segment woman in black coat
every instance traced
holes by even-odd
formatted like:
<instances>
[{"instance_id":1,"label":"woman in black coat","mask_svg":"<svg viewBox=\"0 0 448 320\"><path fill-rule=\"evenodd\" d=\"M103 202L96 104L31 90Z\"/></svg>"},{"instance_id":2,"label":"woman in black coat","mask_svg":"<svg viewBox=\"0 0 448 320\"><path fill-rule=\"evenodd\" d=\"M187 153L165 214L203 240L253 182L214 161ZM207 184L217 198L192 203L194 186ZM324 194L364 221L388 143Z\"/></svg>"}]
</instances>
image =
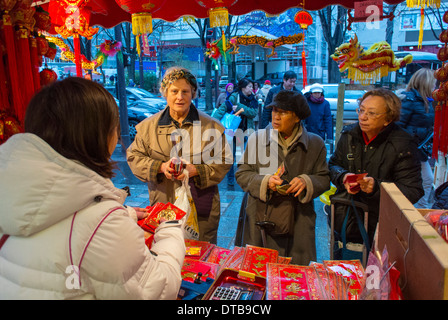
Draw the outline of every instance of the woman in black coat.
<instances>
[{"instance_id":1,"label":"woman in black coat","mask_svg":"<svg viewBox=\"0 0 448 320\"><path fill-rule=\"evenodd\" d=\"M344 128L334 153L329 160L329 165L331 181L337 188L336 195L348 198L352 197L356 201L366 204L368 208L368 229L369 243L372 243L373 237L379 217L380 189L381 182L393 182L412 203L417 202L423 195L422 181L420 173L420 163L417 156L416 143L408 133L395 124L400 115L400 100L393 92L383 89L376 89L366 93L362 98L358 110L358 122ZM363 243L354 217L347 226L347 242ZM346 210L342 208L335 214L335 231L340 233L343 220ZM356 182L350 182L349 175L367 173L366 177Z\"/></svg>"}]
</instances>

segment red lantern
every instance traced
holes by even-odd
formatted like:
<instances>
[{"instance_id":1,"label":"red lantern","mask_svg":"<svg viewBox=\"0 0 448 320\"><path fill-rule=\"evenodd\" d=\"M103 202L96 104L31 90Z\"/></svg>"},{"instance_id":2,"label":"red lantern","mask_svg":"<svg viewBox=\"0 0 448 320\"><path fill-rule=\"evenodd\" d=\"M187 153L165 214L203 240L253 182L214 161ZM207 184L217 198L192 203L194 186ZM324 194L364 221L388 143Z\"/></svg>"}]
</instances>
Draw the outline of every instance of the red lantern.
<instances>
[{"instance_id":1,"label":"red lantern","mask_svg":"<svg viewBox=\"0 0 448 320\"><path fill-rule=\"evenodd\" d=\"M152 13L158 10L167 0L115 0L118 5L125 11L132 14L132 30L134 35L140 35L145 34L152 33Z\"/></svg>"},{"instance_id":2,"label":"red lantern","mask_svg":"<svg viewBox=\"0 0 448 320\"><path fill-rule=\"evenodd\" d=\"M45 31L49 31L51 27L51 19L49 15L50 14L41 8L43 7L38 6L36 7L36 11L34 14L35 23L35 27L41 30Z\"/></svg>"},{"instance_id":3,"label":"red lantern","mask_svg":"<svg viewBox=\"0 0 448 320\"><path fill-rule=\"evenodd\" d=\"M41 85L42 87L46 85L50 84L58 79L56 72L53 70L48 68L44 68L40 73L40 79Z\"/></svg>"},{"instance_id":4,"label":"red lantern","mask_svg":"<svg viewBox=\"0 0 448 320\"><path fill-rule=\"evenodd\" d=\"M44 36L38 36L35 38L37 42L37 51L38 55L42 55L41 56L46 54L48 50L49 46L48 42Z\"/></svg>"},{"instance_id":5,"label":"red lantern","mask_svg":"<svg viewBox=\"0 0 448 320\"><path fill-rule=\"evenodd\" d=\"M432 96L435 101L442 102L446 100L447 100L447 93L444 91L440 89L437 89L433 91Z\"/></svg>"},{"instance_id":6,"label":"red lantern","mask_svg":"<svg viewBox=\"0 0 448 320\"><path fill-rule=\"evenodd\" d=\"M445 67L441 67L435 71L434 76L439 82L443 82L447 80L448 78L448 71Z\"/></svg>"},{"instance_id":7,"label":"red lantern","mask_svg":"<svg viewBox=\"0 0 448 320\"><path fill-rule=\"evenodd\" d=\"M448 43L448 30L446 30L442 31L439 35L439 40L443 43Z\"/></svg>"},{"instance_id":8,"label":"red lantern","mask_svg":"<svg viewBox=\"0 0 448 320\"><path fill-rule=\"evenodd\" d=\"M305 30L313 23L313 19L311 15L306 11L301 11L297 12L294 18L294 21L298 24L299 24L302 29ZM303 83L303 87L304 89L307 84L307 80L306 59L306 55L304 47L304 43L303 41L302 60L302 65Z\"/></svg>"},{"instance_id":9,"label":"red lantern","mask_svg":"<svg viewBox=\"0 0 448 320\"><path fill-rule=\"evenodd\" d=\"M440 48L437 54L437 58L441 61L445 61L448 60L448 49L447 47L443 47L441 48Z\"/></svg>"},{"instance_id":10,"label":"red lantern","mask_svg":"<svg viewBox=\"0 0 448 320\"><path fill-rule=\"evenodd\" d=\"M229 25L228 12L228 8L234 5L238 0L195 0L198 4L205 8L209 9L208 12L210 20L210 27L227 26Z\"/></svg>"},{"instance_id":11,"label":"red lantern","mask_svg":"<svg viewBox=\"0 0 448 320\"><path fill-rule=\"evenodd\" d=\"M57 52L57 49L55 44L51 42L48 42L48 49L44 56L50 59L50 60L54 60Z\"/></svg>"},{"instance_id":12,"label":"red lantern","mask_svg":"<svg viewBox=\"0 0 448 320\"><path fill-rule=\"evenodd\" d=\"M306 11L300 11L298 12L297 12L294 18L294 21L298 24L299 24L302 29L307 29L309 25L313 24L313 19L311 15Z\"/></svg>"}]
</instances>

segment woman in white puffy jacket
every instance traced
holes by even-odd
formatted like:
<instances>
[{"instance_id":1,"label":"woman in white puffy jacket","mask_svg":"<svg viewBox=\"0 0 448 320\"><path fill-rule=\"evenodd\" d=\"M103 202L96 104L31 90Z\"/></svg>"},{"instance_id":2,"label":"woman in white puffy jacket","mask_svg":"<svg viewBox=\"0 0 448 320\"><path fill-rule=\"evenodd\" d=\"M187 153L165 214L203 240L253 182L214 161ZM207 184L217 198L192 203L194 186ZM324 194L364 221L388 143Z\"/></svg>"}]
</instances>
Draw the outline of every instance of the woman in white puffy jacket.
<instances>
[{"instance_id":1,"label":"woman in white puffy jacket","mask_svg":"<svg viewBox=\"0 0 448 320\"><path fill-rule=\"evenodd\" d=\"M185 248L181 221L163 221L156 231L151 252L145 245L143 232L123 204L126 196L125 191L114 187L110 179L113 175L113 164L110 157L117 143L119 132L119 111L113 98L100 84L80 78L67 78L42 89L31 101L28 107L25 120L25 133L17 134L8 139L0 148L0 238L6 240L0 250L0 299L176 299L181 282L180 272L185 253Z\"/></svg>"}]
</instances>

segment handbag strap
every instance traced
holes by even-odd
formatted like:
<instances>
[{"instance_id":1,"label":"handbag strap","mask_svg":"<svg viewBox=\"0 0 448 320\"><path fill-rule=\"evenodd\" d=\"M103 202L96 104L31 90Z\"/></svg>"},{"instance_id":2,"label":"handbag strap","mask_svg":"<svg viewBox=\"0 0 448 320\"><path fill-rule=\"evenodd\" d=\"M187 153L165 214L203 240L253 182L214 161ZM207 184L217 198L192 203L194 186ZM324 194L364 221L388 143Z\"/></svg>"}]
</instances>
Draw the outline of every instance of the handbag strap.
<instances>
[{"instance_id":1,"label":"handbag strap","mask_svg":"<svg viewBox=\"0 0 448 320\"><path fill-rule=\"evenodd\" d=\"M89 245L100 226L109 215L115 211L119 209L123 209L123 207L116 207L112 209L99 221L99 222L91 235L84 248L79 262L77 268L78 266L78 270L74 270L78 277L79 282L79 286L81 286L81 279L80 275L81 269L81 265L85 254ZM75 265L73 261L72 250L72 245L71 247L72 240L73 228L75 219L78 212L75 212L72 218L69 237L69 250L70 262L73 267Z\"/></svg>"},{"instance_id":2,"label":"handbag strap","mask_svg":"<svg viewBox=\"0 0 448 320\"><path fill-rule=\"evenodd\" d=\"M8 238L9 236L8 234L4 234L0 239L0 251L2 247Z\"/></svg>"},{"instance_id":3,"label":"handbag strap","mask_svg":"<svg viewBox=\"0 0 448 320\"><path fill-rule=\"evenodd\" d=\"M360 231L364 244L366 247L368 253L370 250L369 240L367 234L366 230L360 218L355 205L354 202L353 197L350 197L351 201L351 206L348 206L347 209L345 217L343 223L341 232L341 236L344 249L345 247L346 249L346 229L350 212L350 208L353 208L354 213L357 221L358 227Z\"/></svg>"}]
</instances>

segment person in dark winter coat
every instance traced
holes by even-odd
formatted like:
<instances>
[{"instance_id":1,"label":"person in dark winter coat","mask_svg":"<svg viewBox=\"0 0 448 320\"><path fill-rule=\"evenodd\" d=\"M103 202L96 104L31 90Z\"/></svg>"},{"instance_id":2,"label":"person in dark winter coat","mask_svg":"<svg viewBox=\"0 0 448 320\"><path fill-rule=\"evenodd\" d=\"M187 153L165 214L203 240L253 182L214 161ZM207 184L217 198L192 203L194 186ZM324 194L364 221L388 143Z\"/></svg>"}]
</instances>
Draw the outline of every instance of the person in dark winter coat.
<instances>
[{"instance_id":1,"label":"person in dark winter coat","mask_svg":"<svg viewBox=\"0 0 448 320\"><path fill-rule=\"evenodd\" d=\"M261 121L259 128L261 129L265 128L271 121L271 116L272 110L265 107L270 105L274 98L280 91L287 90L297 91L297 92L301 93L295 86L297 78L297 74L292 71L286 71L283 77L283 83L270 89L266 97L264 106L262 113L262 117Z\"/></svg>"},{"instance_id":2,"label":"person in dark winter coat","mask_svg":"<svg viewBox=\"0 0 448 320\"><path fill-rule=\"evenodd\" d=\"M309 116L310 111L305 98L301 93L290 91L282 91L274 98L274 102L269 106L272 110L272 124L265 129L259 129L250 136L242 161L238 166L236 177L238 183L247 194L247 204L243 201L242 211L246 213L243 232L243 243L279 250L279 255L291 257L294 264L307 265L312 261L316 261L315 230L316 213L314 209L314 199L330 188L330 181L328 167L326 160L326 148L322 140L316 135L307 131L302 124L302 120ZM267 220L275 223L274 229L265 231L263 236L257 224ZM269 153L269 160L263 157Z\"/></svg>"},{"instance_id":3,"label":"person in dark winter coat","mask_svg":"<svg viewBox=\"0 0 448 320\"><path fill-rule=\"evenodd\" d=\"M237 88L221 106L216 111L212 116L218 120L221 120L225 113L233 113L241 117L242 119L238 129L240 129L244 132L249 129L254 130L255 127L253 118L254 119L258 113L258 103L253 92L253 82L246 78L242 78L237 84ZM235 173L233 164L227 174L227 181L229 186L234 186ZM236 159L236 151L237 143L235 135L233 138L233 158ZM247 136L245 137L243 149L247 140Z\"/></svg>"},{"instance_id":4,"label":"person in dark winter coat","mask_svg":"<svg viewBox=\"0 0 448 320\"><path fill-rule=\"evenodd\" d=\"M369 244L372 242L379 216L380 192L380 183L385 182L394 182L411 203L416 203L424 194L420 172L420 163L417 156L417 147L413 138L395 123L400 117L400 99L392 92L385 89L376 89L363 94L358 110L358 122L347 126L343 129L334 154L330 157L329 165L331 180L337 189L335 196L351 198L368 206L368 228ZM358 243L363 242L354 217L347 225L347 241ZM343 219L347 210L340 205L341 210L335 213L335 231L340 234ZM347 178L349 175L367 173L366 177L356 182L349 182Z\"/></svg>"},{"instance_id":5,"label":"person in dark winter coat","mask_svg":"<svg viewBox=\"0 0 448 320\"><path fill-rule=\"evenodd\" d=\"M418 155L421 162L421 171L425 195L414 205L418 208L430 208L429 200L433 184L434 174L428 161L430 155L425 151L424 146L425 142L432 136L434 123L434 109L432 105L432 92L435 87L436 81L433 70L423 68L415 72L407 86L406 90L398 94L402 101L402 107L401 116L398 124L414 137L419 147Z\"/></svg>"},{"instance_id":6,"label":"person in dark winter coat","mask_svg":"<svg viewBox=\"0 0 448 320\"><path fill-rule=\"evenodd\" d=\"M309 106L311 111L311 115L305 121L305 125L308 132L312 132L319 135L323 140L333 140L333 126L331 113L330 106L329 102L324 98L324 89L320 84L316 83L311 86L309 92L305 94Z\"/></svg>"},{"instance_id":7,"label":"person in dark winter coat","mask_svg":"<svg viewBox=\"0 0 448 320\"><path fill-rule=\"evenodd\" d=\"M432 206L432 209L447 209L448 207L448 182L446 182L442 184L435 190L434 195L434 202Z\"/></svg>"}]
</instances>

